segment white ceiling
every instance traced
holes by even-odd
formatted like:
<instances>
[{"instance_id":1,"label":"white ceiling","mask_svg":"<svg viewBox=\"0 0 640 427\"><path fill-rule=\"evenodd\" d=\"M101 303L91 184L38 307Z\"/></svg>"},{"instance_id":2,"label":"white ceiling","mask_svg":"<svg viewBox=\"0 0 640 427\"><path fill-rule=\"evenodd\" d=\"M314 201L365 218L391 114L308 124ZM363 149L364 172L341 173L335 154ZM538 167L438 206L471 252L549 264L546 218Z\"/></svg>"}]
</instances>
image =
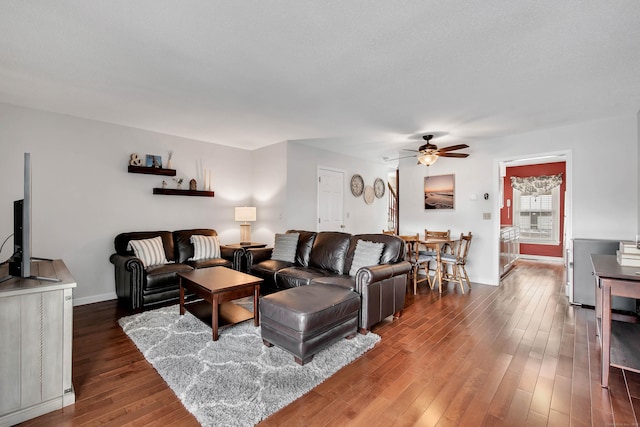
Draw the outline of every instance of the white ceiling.
<instances>
[{"instance_id":1,"label":"white ceiling","mask_svg":"<svg viewBox=\"0 0 640 427\"><path fill-rule=\"evenodd\" d=\"M635 114L640 107L640 4L637 0L593 1L574 0L528 1L418 1L362 0L321 1L105 0L3 0L0 4L0 102L19 105L249 149L253 149L285 140L296 140L348 154L360 153L375 159L397 155L398 148L421 146L420 135L429 132L447 133L436 144L469 143L486 138L622 114Z\"/></svg>"}]
</instances>

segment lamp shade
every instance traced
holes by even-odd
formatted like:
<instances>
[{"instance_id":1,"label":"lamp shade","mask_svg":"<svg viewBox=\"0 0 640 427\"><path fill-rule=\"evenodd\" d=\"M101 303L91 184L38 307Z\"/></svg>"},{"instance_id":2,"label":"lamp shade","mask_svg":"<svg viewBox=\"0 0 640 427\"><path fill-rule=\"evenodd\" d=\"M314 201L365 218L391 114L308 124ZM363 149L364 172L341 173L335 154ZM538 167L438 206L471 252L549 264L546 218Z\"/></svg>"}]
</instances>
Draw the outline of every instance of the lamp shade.
<instances>
[{"instance_id":1,"label":"lamp shade","mask_svg":"<svg viewBox=\"0 0 640 427\"><path fill-rule=\"evenodd\" d=\"M423 165L428 166L432 165L438 158L439 157L435 154L427 153L429 154L424 154L418 157L418 161Z\"/></svg>"},{"instance_id":2,"label":"lamp shade","mask_svg":"<svg viewBox=\"0 0 640 427\"><path fill-rule=\"evenodd\" d=\"M252 221L256 221L256 207L235 207L235 221L242 221L247 222Z\"/></svg>"}]
</instances>

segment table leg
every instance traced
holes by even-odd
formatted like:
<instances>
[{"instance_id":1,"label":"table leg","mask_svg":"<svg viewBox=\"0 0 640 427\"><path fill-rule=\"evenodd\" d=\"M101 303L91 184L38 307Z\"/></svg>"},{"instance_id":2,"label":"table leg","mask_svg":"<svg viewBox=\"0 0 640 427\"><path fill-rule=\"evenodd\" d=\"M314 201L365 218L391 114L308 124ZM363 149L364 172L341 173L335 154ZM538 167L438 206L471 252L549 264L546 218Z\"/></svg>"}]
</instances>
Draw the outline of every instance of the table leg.
<instances>
[{"instance_id":1,"label":"table leg","mask_svg":"<svg viewBox=\"0 0 640 427\"><path fill-rule=\"evenodd\" d=\"M601 353L601 384L603 388L608 388L610 365L611 326L611 285L609 280L603 279L601 282L601 290L602 294L601 298L602 310L602 325L601 338L602 342Z\"/></svg>"},{"instance_id":2,"label":"table leg","mask_svg":"<svg viewBox=\"0 0 640 427\"><path fill-rule=\"evenodd\" d=\"M437 254L436 253L437 261L438 282L439 293L441 294L442 292L442 266L440 254L440 247L438 247Z\"/></svg>"},{"instance_id":3,"label":"table leg","mask_svg":"<svg viewBox=\"0 0 640 427\"><path fill-rule=\"evenodd\" d=\"M183 283L182 282L183 280L180 276L179 281L179 298L180 302L179 307L179 312L181 316L185 314L185 303L184 299L185 299Z\"/></svg>"},{"instance_id":4,"label":"table leg","mask_svg":"<svg viewBox=\"0 0 640 427\"><path fill-rule=\"evenodd\" d=\"M259 318L259 292L260 286L255 284L254 289L254 299L253 303L254 311L254 323L255 327L260 325Z\"/></svg>"},{"instance_id":5,"label":"table leg","mask_svg":"<svg viewBox=\"0 0 640 427\"><path fill-rule=\"evenodd\" d=\"M217 297L214 297L212 301L212 317L211 321L212 327L212 337L213 341L217 341L219 337L218 332L219 307L219 302Z\"/></svg>"}]
</instances>

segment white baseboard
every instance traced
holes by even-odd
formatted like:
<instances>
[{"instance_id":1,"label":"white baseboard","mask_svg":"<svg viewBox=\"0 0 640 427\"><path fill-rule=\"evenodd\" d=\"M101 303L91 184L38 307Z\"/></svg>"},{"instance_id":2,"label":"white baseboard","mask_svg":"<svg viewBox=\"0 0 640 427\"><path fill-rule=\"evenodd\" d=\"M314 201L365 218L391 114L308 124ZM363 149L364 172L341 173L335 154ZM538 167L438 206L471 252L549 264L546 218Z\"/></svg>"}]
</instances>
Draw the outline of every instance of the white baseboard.
<instances>
[{"instance_id":1,"label":"white baseboard","mask_svg":"<svg viewBox=\"0 0 640 427\"><path fill-rule=\"evenodd\" d=\"M117 299L117 295L115 293L110 293L80 298L73 298L73 306L76 306L90 304L105 301Z\"/></svg>"},{"instance_id":2,"label":"white baseboard","mask_svg":"<svg viewBox=\"0 0 640 427\"><path fill-rule=\"evenodd\" d=\"M544 256L534 255L520 254L520 259L526 260L530 260L541 261L552 263L557 263L564 264L564 258L562 257L558 257Z\"/></svg>"}]
</instances>

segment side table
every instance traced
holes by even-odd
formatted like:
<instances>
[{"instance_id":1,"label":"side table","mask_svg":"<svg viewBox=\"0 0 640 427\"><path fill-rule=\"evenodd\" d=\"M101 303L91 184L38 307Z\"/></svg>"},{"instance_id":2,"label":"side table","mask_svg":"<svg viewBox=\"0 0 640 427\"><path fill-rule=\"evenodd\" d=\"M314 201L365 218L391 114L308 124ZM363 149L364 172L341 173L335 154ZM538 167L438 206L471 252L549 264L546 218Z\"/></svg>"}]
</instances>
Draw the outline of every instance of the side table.
<instances>
[{"instance_id":1,"label":"side table","mask_svg":"<svg viewBox=\"0 0 640 427\"><path fill-rule=\"evenodd\" d=\"M247 263L246 250L252 248L263 248L268 245L264 243L252 242L250 243L246 243L228 244L223 246L230 248L235 249L234 256L234 268L239 271L243 272L247 272Z\"/></svg>"}]
</instances>

